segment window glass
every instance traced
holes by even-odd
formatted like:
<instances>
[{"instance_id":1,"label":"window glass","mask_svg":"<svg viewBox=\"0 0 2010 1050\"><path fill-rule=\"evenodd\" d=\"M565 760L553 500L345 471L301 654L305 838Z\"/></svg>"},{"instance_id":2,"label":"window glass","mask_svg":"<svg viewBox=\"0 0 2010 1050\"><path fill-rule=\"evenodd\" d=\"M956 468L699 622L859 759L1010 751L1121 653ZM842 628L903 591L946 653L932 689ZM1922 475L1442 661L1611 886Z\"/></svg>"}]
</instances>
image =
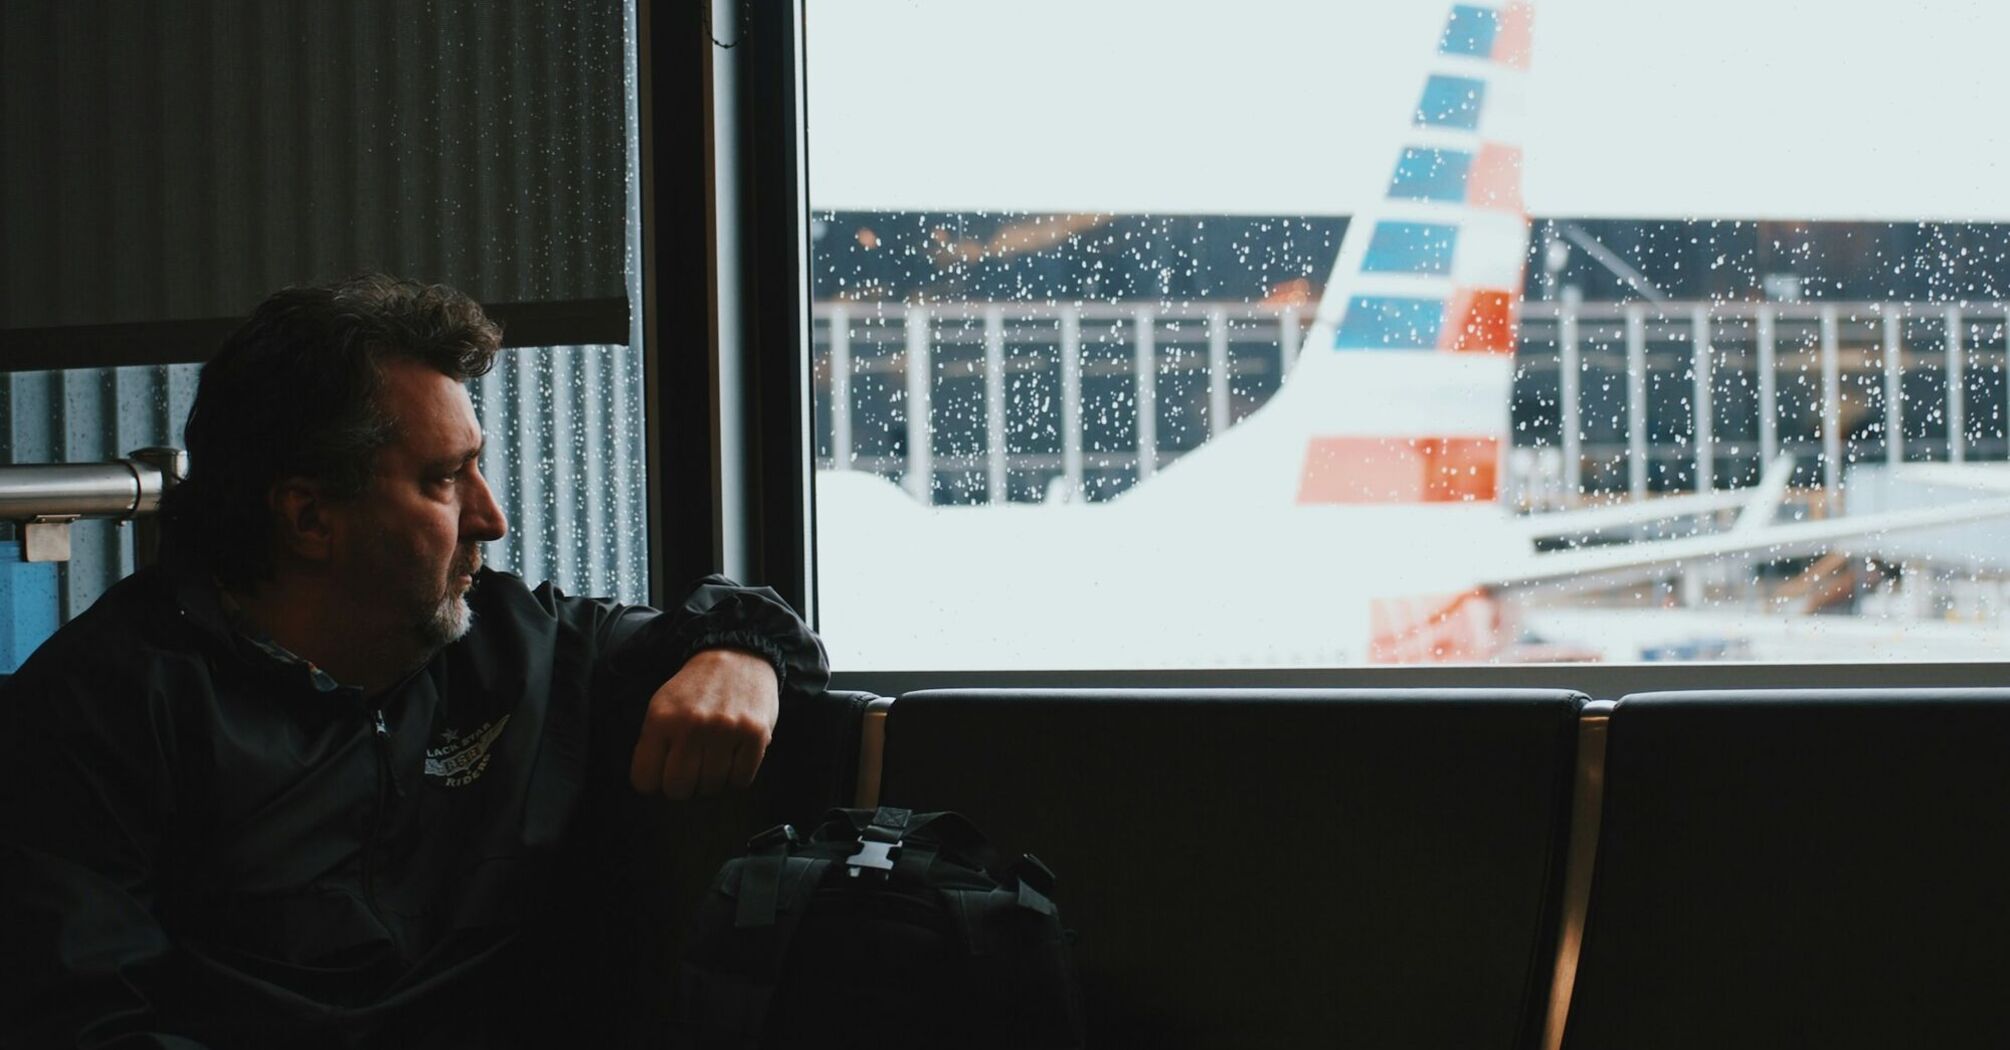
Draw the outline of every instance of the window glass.
<instances>
[{"instance_id":1,"label":"window glass","mask_svg":"<svg viewBox=\"0 0 2010 1050\"><path fill-rule=\"evenodd\" d=\"M2010 76L1988 44L2010 30L2010 13L1967 3L1925 3L1898 25L1816 20L1784 7L1705 0L1643 41L1631 9L1582 1L1359 5L1253 0L1232 21L1138 4L1029 1L922 6L887 1L810 7L807 33L820 611L835 660L849 668L1187 667L1537 661L1998 659L2010 603L2005 357L2010 344L2010 203L1988 175L2010 160L1989 127ZM1834 57L1876 53L1879 76Z\"/></svg>"},{"instance_id":2,"label":"window glass","mask_svg":"<svg viewBox=\"0 0 2010 1050\"><path fill-rule=\"evenodd\" d=\"M506 350L490 373L469 384L487 441L482 468L511 522L510 533L485 551L490 564L534 583L549 579L568 593L612 597L631 603L645 602L648 596L645 453L640 354L630 345L605 345Z\"/></svg>"}]
</instances>

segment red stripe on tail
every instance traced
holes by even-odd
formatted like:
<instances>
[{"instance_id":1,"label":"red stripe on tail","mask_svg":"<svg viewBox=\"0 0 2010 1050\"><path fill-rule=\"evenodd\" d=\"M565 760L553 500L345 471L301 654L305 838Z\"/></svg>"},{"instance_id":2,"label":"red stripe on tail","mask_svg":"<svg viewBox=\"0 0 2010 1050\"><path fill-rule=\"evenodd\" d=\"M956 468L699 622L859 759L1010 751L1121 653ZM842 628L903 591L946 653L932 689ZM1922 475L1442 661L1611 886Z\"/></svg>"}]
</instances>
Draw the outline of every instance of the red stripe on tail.
<instances>
[{"instance_id":1,"label":"red stripe on tail","mask_svg":"<svg viewBox=\"0 0 2010 1050\"><path fill-rule=\"evenodd\" d=\"M1519 147L1485 142L1479 149L1468 175L1466 203L1477 208L1522 213L1524 209L1521 188L1522 153Z\"/></svg>"},{"instance_id":2,"label":"red stripe on tail","mask_svg":"<svg viewBox=\"0 0 2010 1050\"><path fill-rule=\"evenodd\" d=\"M1529 67L1532 38L1533 9L1530 4L1518 0L1507 4L1501 12L1498 28L1493 45L1491 56L1494 60L1510 67L1524 70Z\"/></svg>"},{"instance_id":3,"label":"red stripe on tail","mask_svg":"<svg viewBox=\"0 0 2010 1050\"><path fill-rule=\"evenodd\" d=\"M1447 313L1439 334L1439 349L1461 352L1512 354L1516 347L1514 293L1500 290L1459 288L1447 300Z\"/></svg>"},{"instance_id":4,"label":"red stripe on tail","mask_svg":"<svg viewBox=\"0 0 2010 1050\"><path fill-rule=\"evenodd\" d=\"M1436 437L1424 438L1324 437L1311 440L1301 472L1298 504L1353 504L1489 502L1496 499L1500 440L1494 437Z\"/></svg>"}]
</instances>

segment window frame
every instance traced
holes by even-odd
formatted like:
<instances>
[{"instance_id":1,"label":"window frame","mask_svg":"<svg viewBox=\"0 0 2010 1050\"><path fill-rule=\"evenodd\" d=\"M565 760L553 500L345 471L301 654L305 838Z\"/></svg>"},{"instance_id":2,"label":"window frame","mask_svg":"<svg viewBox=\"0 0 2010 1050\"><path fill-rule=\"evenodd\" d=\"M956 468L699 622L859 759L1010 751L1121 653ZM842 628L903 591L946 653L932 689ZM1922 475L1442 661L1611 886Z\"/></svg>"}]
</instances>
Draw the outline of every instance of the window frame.
<instances>
[{"instance_id":1,"label":"window frame","mask_svg":"<svg viewBox=\"0 0 2010 1050\"><path fill-rule=\"evenodd\" d=\"M770 586L814 623L809 276L804 120L803 8L799 0L747 0L699 5L636 0L640 294L650 442L649 494L653 596L660 604L696 576L720 571L744 583ZM665 318L696 316L708 319L702 345L666 328Z\"/></svg>"}]
</instances>

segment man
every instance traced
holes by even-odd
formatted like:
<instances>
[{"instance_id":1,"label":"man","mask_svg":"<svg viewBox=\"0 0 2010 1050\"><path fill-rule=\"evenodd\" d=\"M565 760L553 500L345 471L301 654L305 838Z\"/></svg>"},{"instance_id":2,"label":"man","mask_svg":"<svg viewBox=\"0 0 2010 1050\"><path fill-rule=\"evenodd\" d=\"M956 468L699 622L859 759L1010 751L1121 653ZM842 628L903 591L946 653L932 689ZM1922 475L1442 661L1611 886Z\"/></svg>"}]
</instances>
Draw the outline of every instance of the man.
<instances>
[{"instance_id":1,"label":"man","mask_svg":"<svg viewBox=\"0 0 2010 1050\"><path fill-rule=\"evenodd\" d=\"M481 547L508 527L478 465L484 442L463 382L488 370L501 335L470 299L450 289L373 276L272 295L205 368L186 431L191 477L168 497L163 562L122 582L35 653L0 698L0 1045L496 1045L554 1009L547 972L583 963L539 954L567 901L552 900L582 826L628 789L681 799L750 784L784 707L804 703L828 678L821 645L775 594L710 577L668 613L572 597L482 567Z\"/></svg>"}]
</instances>

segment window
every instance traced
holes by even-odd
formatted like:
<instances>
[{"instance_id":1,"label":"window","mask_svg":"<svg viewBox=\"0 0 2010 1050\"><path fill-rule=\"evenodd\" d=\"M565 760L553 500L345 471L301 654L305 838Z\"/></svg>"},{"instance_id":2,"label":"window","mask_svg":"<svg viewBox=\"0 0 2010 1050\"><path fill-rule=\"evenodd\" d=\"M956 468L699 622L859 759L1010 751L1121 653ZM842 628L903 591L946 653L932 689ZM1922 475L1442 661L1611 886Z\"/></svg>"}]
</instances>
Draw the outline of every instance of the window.
<instances>
[{"instance_id":1,"label":"window","mask_svg":"<svg viewBox=\"0 0 2010 1050\"><path fill-rule=\"evenodd\" d=\"M1372 10L1278 0L1239 10L1235 23L1114 4L812 5L807 28L818 561L822 626L839 665L858 669L1341 666L1443 662L1996 660L2010 611L2009 508L1996 465L2010 459L2003 374L2010 340L2010 209L1984 176L2005 159L1985 135L2010 79L1980 41L2000 38L2006 16L1965 5L1928 4L1891 35L1713 0L1641 38L1628 13L1589 5L1422 4ZM1875 79L1835 56L1881 55Z\"/></svg>"},{"instance_id":2,"label":"window","mask_svg":"<svg viewBox=\"0 0 2010 1050\"><path fill-rule=\"evenodd\" d=\"M419 8L209 1L106 12L62 3L8 4L0 15L4 84L5 277L0 277L0 463L106 461L147 445L177 444L202 361L255 302L274 289L374 269L451 284L476 297L504 324L506 349L493 373L470 385L493 451L485 464L514 526L489 552L491 563L580 592L644 601L650 588L641 351L630 343L631 260L632 10L622 1L452 0ZM73 527L73 558L60 567L62 616L76 615L133 565L129 542L116 523L84 521Z\"/></svg>"}]
</instances>

